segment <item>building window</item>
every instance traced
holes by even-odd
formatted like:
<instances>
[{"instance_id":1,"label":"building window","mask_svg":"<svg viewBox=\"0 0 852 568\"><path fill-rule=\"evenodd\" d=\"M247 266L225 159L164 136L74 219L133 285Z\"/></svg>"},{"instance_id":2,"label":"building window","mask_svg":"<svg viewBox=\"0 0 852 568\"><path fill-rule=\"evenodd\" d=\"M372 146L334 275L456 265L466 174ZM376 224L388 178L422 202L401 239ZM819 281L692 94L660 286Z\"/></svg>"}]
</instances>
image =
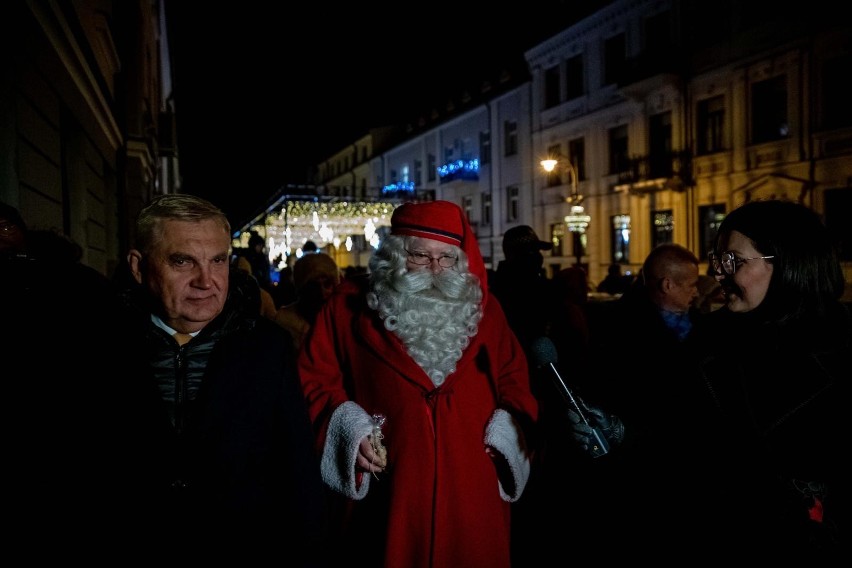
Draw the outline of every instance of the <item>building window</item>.
<instances>
[{"instance_id":1,"label":"building window","mask_svg":"<svg viewBox=\"0 0 852 568\"><path fill-rule=\"evenodd\" d=\"M422 185L422 161L415 159L414 162L414 170L413 179L414 183L418 186Z\"/></svg>"},{"instance_id":2,"label":"building window","mask_svg":"<svg viewBox=\"0 0 852 568\"><path fill-rule=\"evenodd\" d=\"M583 55L579 54L566 60L566 99L571 100L585 95L585 80L583 60Z\"/></svg>"},{"instance_id":3,"label":"building window","mask_svg":"<svg viewBox=\"0 0 852 568\"><path fill-rule=\"evenodd\" d=\"M484 131L480 133L480 164L483 165L490 163L491 145L491 140L490 131Z\"/></svg>"},{"instance_id":4,"label":"building window","mask_svg":"<svg viewBox=\"0 0 852 568\"><path fill-rule=\"evenodd\" d=\"M588 256L587 246L588 242L588 233L572 232L572 253L577 259L577 265L581 264L581 260L583 256ZM588 269L588 265L583 265L586 270Z\"/></svg>"},{"instance_id":5,"label":"building window","mask_svg":"<svg viewBox=\"0 0 852 568\"><path fill-rule=\"evenodd\" d=\"M516 121L504 121L504 134L505 156L511 156L518 153L518 133L517 128L518 126Z\"/></svg>"},{"instance_id":6,"label":"building window","mask_svg":"<svg viewBox=\"0 0 852 568\"><path fill-rule=\"evenodd\" d=\"M508 222L516 222L519 218L520 214L519 209L519 188L516 184L511 186L507 187L506 220Z\"/></svg>"},{"instance_id":7,"label":"building window","mask_svg":"<svg viewBox=\"0 0 852 568\"><path fill-rule=\"evenodd\" d=\"M702 155L718 152L724 150L724 123L725 115L724 96L720 95L699 102L697 106L698 121L697 154Z\"/></svg>"},{"instance_id":8,"label":"building window","mask_svg":"<svg viewBox=\"0 0 852 568\"><path fill-rule=\"evenodd\" d=\"M605 40L604 45L604 85L614 84L619 82L625 74L626 68L626 40L624 32Z\"/></svg>"},{"instance_id":9,"label":"building window","mask_svg":"<svg viewBox=\"0 0 852 568\"><path fill-rule=\"evenodd\" d=\"M584 138L581 137L570 140L568 144L569 153L568 154L572 164L574 166L578 179L577 181L584 180L586 179L585 159L585 151Z\"/></svg>"},{"instance_id":10,"label":"building window","mask_svg":"<svg viewBox=\"0 0 852 568\"><path fill-rule=\"evenodd\" d=\"M553 247L551 252L551 256L560 257L564 256L564 241L566 230L566 226L564 222L550 224L550 239L553 244Z\"/></svg>"},{"instance_id":11,"label":"building window","mask_svg":"<svg viewBox=\"0 0 852 568\"><path fill-rule=\"evenodd\" d=\"M443 163L446 164L454 161L455 157L455 146L445 146L443 152L444 156ZM456 140L456 147L458 144L458 140Z\"/></svg>"},{"instance_id":12,"label":"building window","mask_svg":"<svg viewBox=\"0 0 852 568\"><path fill-rule=\"evenodd\" d=\"M492 223L492 196L490 192L486 192L481 194L481 198L482 216L481 214L482 225L485 226L490 227Z\"/></svg>"},{"instance_id":13,"label":"building window","mask_svg":"<svg viewBox=\"0 0 852 568\"><path fill-rule=\"evenodd\" d=\"M752 96L751 107L753 120L752 125L752 143L757 144L787 138L789 134L789 128L787 104L787 79L785 75L776 77L755 83L752 87Z\"/></svg>"},{"instance_id":14,"label":"building window","mask_svg":"<svg viewBox=\"0 0 852 568\"><path fill-rule=\"evenodd\" d=\"M669 177L672 173L672 113L669 111L652 115L649 119L649 158L650 174L651 178L656 178Z\"/></svg>"},{"instance_id":15,"label":"building window","mask_svg":"<svg viewBox=\"0 0 852 568\"><path fill-rule=\"evenodd\" d=\"M652 58L665 58L665 60L670 58L675 48L673 44L672 31L671 15L670 11L664 11L646 19L644 25L644 30L645 56Z\"/></svg>"},{"instance_id":16,"label":"building window","mask_svg":"<svg viewBox=\"0 0 852 568\"><path fill-rule=\"evenodd\" d=\"M822 65L821 82L822 105L819 105L821 118L820 122L822 130L829 130L852 127L852 107L849 103L847 83L849 70L852 69L852 55L845 54L834 57L825 60Z\"/></svg>"},{"instance_id":17,"label":"building window","mask_svg":"<svg viewBox=\"0 0 852 568\"><path fill-rule=\"evenodd\" d=\"M631 220L630 215L616 215L611 218L611 230L612 234L611 247L611 263L625 264L630 263L630 246Z\"/></svg>"},{"instance_id":18,"label":"building window","mask_svg":"<svg viewBox=\"0 0 852 568\"><path fill-rule=\"evenodd\" d=\"M699 253L699 258L705 262L708 258L709 254L713 251L714 244L719 227L726 214L726 208L724 204L711 204L713 205L700 206L698 211L699 217L700 248Z\"/></svg>"},{"instance_id":19,"label":"building window","mask_svg":"<svg viewBox=\"0 0 852 568\"><path fill-rule=\"evenodd\" d=\"M562 172L563 168L558 165L551 172L547 172L546 177L546 181L547 187L555 187L562 184ZM547 153L548 157L559 158L562 152L560 143L552 146L548 147Z\"/></svg>"},{"instance_id":20,"label":"building window","mask_svg":"<svg viewBox=\"0 0 852 568\"><path fill-rule=\"evenodd\" d=\"M543 103L545 109L551 108L558 105L560 102L560 70L558 65L545 69L544 74L544 99Z\"/></svg>"},{"instance_id":21,"label":"building window","mask_svg":"<svg viewBox=\"0 0 852 568\"><path fill-rule=\"evenodd\" d=\"M617 174L629 170L628 139L628 135L627 124L609 129L608 133L609 141L609 174Z\"/></svg>"},{"instance_id":22,"label":"building window","mask_svg":"<svg viewBox=\"0 0 852 568\"><path fill-rule=\"evenodd\" d=\"M429 182L434 182L437 177L437 168L436 157L430 153L427 158L427 178Z\"/></svg>"},{"instance_id":23,"label":"building window","mask_svg":"<svg viewBox=\"0 0 852 568\"><path fill-rule=\"evenodd\" d=\"M652 232L652 248L661 244L673 242L673 231L674 227L672 210L660 210L651 212Z\"/></svg>"},{"instance_id":24,"label":"building window","mask_svg":"<svg viewBox=\"0 0 852 568\"><path fill-rule=\"evenodd\" d=\"M462 208L469 223L473 222L472 214L473 204L473 200L471 196L462 196Z\"/></svg>"}]
</instances>

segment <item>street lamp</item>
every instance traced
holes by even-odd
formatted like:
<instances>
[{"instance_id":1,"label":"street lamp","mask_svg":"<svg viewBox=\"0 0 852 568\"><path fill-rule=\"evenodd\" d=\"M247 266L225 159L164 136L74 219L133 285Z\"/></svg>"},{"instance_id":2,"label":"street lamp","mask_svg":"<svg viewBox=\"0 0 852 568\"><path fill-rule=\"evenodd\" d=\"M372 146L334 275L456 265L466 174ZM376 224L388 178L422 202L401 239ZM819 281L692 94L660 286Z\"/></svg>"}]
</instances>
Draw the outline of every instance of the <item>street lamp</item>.
<instances>
[{"instance_id":1,"label":"street lamp","mask_svg":"<svg viewBox=\"0 0 852 568\"><path fill-rule=\"evenodd\" d=\"M567 169L570 175L571 187L571 194L565 198L565 202L571 205L570 214L564 217L564 221L567 226L569 231L574 235L573 241L573 245L576 258L576 265L580 267L583 250L582 239L591 219L585 212L581 204L585 197L578 192L578 179L577 172L570 160L551 157L540 162L541 165L546 172L553 172L557 165L561 165Z\"/></svg>"}]
</instances>

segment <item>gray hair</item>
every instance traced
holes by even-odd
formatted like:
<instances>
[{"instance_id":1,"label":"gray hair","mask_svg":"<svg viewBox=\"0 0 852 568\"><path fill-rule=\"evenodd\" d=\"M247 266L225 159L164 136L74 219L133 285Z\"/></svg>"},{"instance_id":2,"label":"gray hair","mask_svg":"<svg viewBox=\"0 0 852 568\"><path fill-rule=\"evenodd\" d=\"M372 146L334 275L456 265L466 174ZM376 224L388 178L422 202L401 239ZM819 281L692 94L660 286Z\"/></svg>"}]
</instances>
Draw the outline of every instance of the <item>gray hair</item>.
<instances>
[{"instance_id":1,"label":"gray hair","mask_svg":"<svg viewBox=\"0 0 852 568\"><path fill-rule=\"evenodd\" d=\"M190 194L168 194L156 197L138 213L136 224L136 248L143 253L149 253L155 244L162 236L163 221L171 219L180 221L197 222L214 219L219 222L223 230L230 236L231 230L229 222L223 211L207 200Z\"/></svg>"}]
</instances>

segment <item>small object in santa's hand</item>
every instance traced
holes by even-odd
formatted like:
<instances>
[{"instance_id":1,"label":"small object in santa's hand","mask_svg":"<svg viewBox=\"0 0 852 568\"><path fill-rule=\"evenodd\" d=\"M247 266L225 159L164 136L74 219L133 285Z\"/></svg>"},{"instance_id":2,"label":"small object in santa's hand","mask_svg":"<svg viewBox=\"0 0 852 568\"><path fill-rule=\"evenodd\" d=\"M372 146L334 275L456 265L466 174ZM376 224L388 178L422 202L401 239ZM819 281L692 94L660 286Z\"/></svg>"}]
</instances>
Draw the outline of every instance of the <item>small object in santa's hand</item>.
<instances>
[{"instance_id":1,"label":"small object in santa's hand","mask_svg":"<svg viewBox=\"0 0 852 568\"><path fill-rule=\"evenodd\" d=\"M382 427L386 421L386 417L381 414L374 414L372 417L374 425L370 438L371 445L379 458L378 465L383 468L387 466L387 450L382 441L384 435L382 431Z\"/></svg>"}]
</instances>

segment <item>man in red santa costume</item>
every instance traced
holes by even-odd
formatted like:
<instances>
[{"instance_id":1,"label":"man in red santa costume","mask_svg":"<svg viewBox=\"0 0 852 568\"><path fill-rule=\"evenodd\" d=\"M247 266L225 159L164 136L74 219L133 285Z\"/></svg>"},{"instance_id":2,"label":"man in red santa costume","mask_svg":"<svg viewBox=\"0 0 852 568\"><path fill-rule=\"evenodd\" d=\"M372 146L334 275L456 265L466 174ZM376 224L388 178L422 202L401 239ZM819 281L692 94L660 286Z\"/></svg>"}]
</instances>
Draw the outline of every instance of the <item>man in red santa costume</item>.
<instances>
[{"instance_id":1,"label":"man in red santa costume","mask_svg":"<svg viewBox=\"0 0 852 568\"><path fill-rule=\"evenodd\" d=\"M496 300L489 301L485 268L476 240L461 208L448 201L401 204L392 214L391 231L370 260L370 274L361 283L346 281L325 305L301 353L299 363L302 384L317 435L324 482L345 500L345 515L341 517L340 542L334 543L334 554L349 565L409 568L510 567L510 507L521 496L529 476L531 452L528 442L539 411L530 389L526 358Z\"/></svg>"}]
</instances>

